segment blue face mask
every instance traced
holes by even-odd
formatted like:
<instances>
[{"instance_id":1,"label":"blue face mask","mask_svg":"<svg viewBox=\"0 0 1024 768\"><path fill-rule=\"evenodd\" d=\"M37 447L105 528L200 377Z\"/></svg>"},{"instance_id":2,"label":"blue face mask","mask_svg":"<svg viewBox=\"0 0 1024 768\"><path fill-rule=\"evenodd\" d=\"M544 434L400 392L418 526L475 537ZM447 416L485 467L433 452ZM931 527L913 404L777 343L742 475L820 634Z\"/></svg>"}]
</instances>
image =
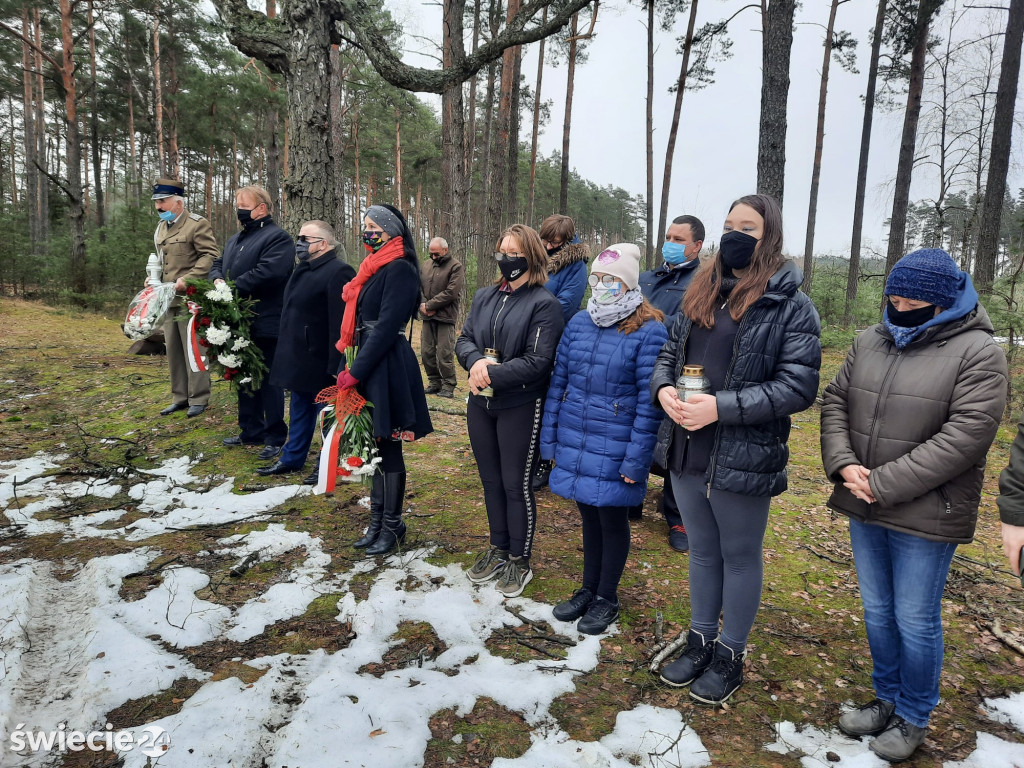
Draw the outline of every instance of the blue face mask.
<instances>
[{"instance_id":1,"label":"blue face mask","mask_svg":"<svg viewBox=\"0 0 1024 768\"><path fill-rule=\"evenodd\" d=\"M666 241L662 247L662 254L666 263L675 266L683 263L687 260L685 252L688 246L683 244L670 241Z\"/></svg>"},{"instance_id":2,"label":"blue face mask","mask_svg":"<svg viewBox=\"0 0 1024 768\"><path fill-rule=\"evenodd\" d=\"M173 221L177 218L177 214L172 211L159 211L159 218L165 222L169 223Z\"/></svg>"}]
</instances>

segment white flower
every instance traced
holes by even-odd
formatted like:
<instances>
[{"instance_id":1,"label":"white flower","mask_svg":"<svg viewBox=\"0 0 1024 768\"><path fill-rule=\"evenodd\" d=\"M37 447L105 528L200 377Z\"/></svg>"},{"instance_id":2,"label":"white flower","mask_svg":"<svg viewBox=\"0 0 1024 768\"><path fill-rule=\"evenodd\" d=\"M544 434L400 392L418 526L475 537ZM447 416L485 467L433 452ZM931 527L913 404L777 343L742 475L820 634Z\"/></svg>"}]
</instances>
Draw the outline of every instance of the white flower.
<instances>
[{"instance_id":1,"label":"white flower","mask_svg":"<svg viewBox=\"0 0 1024 768\"><path fill-rule=\"evenodd\" d=\"M240 359L230 354L220 353L217 357L217 361L226 368L238 368L240 365Z\"/></svg>"},{"instance_id":2,"label":"white flower","mask_svg":"<svg viewBox=\"0 0 1024 768\"><path fill-rule=\"evenodd\" d=\"M238 383L241 384L247 384L251 382L253 377L247 376L241 379L240 379Z\"/></svg>"},{"instance_id":3,"label":"white flower","mask_svg":"<svg viewBox=\"0 0 1024 768\"><path fill-rule=\"evenodd\" d=\"M213 289L205 292L205 296L210 300L225 303L231 303L233 300L232 292L229 286L225 283L220 283Z\"/></svg>"},{"instance_id":4,"label":"white flower","mask_svg":"<svg viewBox=\"0 0 1024 768\"><path fill-rule=\"evenodd\" d=\"M206 338L212 345L219 346L226 344L231 338L231 330L226 326L211 326L207 331Z\"/></svg>"},{"instance_id":5,"label":"white flower","mask_svg":"<svg viewBox=\"0 0 1024 768\"><path fill-rule=\"evenodd\" d=\"M249 346L251 342L247 339L239 337L231 348L231 351L237 352Z\"/></svg>"}]
</instances>

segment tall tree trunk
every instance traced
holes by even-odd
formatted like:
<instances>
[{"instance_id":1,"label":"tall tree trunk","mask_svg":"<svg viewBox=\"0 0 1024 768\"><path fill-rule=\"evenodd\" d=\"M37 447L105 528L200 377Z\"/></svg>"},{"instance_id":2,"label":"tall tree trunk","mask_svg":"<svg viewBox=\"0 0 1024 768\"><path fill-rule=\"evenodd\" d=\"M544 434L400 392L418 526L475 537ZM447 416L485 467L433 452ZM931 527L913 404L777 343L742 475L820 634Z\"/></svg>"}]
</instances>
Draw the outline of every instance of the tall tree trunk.
<instances>
[{"instance_id":1,"label":"tall tree trunk","mask_svg":"<svg viewBox=\"0 0 1024 768\"><path fill-rule=\"evenodd\" d=\"M1021 50L1024 37L1024 0L1011 0L1009 9L993 124L992 148L981 218L975 275L975 281L982 293L989 293L994 279L998 253L1001 217L1003 209L1012 138L1013 120L1021 61Z\"/></svg>"},{"instance_id":2,"label":"tall tree trunk","mask_svg":"<svg viewBox=\"0 0 1024 768\"><path fill-rule=\"evenodd\" d=\"M508 198L508 158L512 120L513 94L515 75L515 59L514 49L508 48L503 52L502 59L498 109L495 127L495 141L490 163L492 169L490 190L487 198L490 229L495 235L510 223L509 218L511 202ZM519 7L520 0L508 0L506 21L511 19Z\"/></svg>"},{"instance_id":3,"label":"tall tree trunk","mask_svg":"<svg viewBox=\"0 0 1024 768\"><path fill-rule=\"evenodd\" d=\"M96 224L99 229L99 239L101 243L105 241L105 212L102 173L101 144L99 133L99 123L97 97L96 56L94 16L93 0L89 0L88 9L91 103L90 128L92 139L92 160L94 183L94 192L96 219Z\"/></svg>"},{"instance_id":4,"label":"tall tree trunk","mask_svg":"<svg viewBox=\"0 0 1024 768\"><path fill-rule=\"evenodd\" d=\"M355 183L353 213L353 228L357 244L360 228L361 230L361 220L360 216L361 212L360 200L361 196L360 153L359 124L359 105L357 101L354 111L352 121L352 132L354 144L354 171Z\"/></svg>"},{"instance_id":5,"label":"tall tree trunk","mask_svg":"<svg viewBox=\"0 0 1024 768\"><path fill-rule=\"evenodd\" d=\"M541 39L539 43L538 58L538 66L534 99L533 121L531 147L530 175L527 211L527 221L532 224L534 220L536 168L538 149L539 126L542 101L541 95L544 64L545 39ZM542 24L547 22L547 7L543 9Z\"/></svg>"},{"instance_id":6,"label":"tall tree trunk","mask_svg":"<svg viewBox=\"0 0 1024 768\"><path fill-rule=\"evenodd\" d=\"M853 320L853 306L857 296L860 267L860 257L866 190L867 173L878 67L882 39L883 35L887 0L879 0L872 40L872 44L866 89L864 99L864 109L855 197L849 268L844 313L844 323L849 326Z\"/></svg>"},{"instance_id":7,"label":"tall tree trunk","mask_svg":"<svg viewBox=\"0 0 1024 768\"><path fill-rule=\"evenodd\" d=\"M816 215L824 137L825 119L829 73L833 47L833 35L838 4L843 0L831 0L830 13L825 35L823 60L821 72L814 156L813 160L804 254L804 279L802 287L805 293L810 293L813 278L814 262L814 255L813 251L816 219Z\"/></svg>"},{"instance_id":8,"label":"tall tree trunk","mask_svg":"<svg viewBox=\"0 0 1024 768\"><path fill-rule=\"evenodd\" d=\"M336 167L342 167L345 150L345 130L344 121L346 110L343 106L342 100L344 73L342 68L340 52L337 45L332 45L330 53L331 78L333 85L331 92L330 111L331 127L330 131L332 160ZM339 240L342 237L345 227L345 193L344 189L345 179L344 174L338 172L335 176L335 188L336 206L333 219L329 220L338 231ZM272 171L268 175L268 183L278 160L274 155L276 148L276 141L273 148L268 148L268 168ZM276 123L277 116L276 109L272 114Z\"/></svg>"},{"instance_id":9,"label":"tall tree trunk","mask_svg":"<svg viewBox=\"0 0 1024 768\"><path fill-rule=\"evenodd\" d=\"M458 258L464 259L469 249L469 213L468 194L471 187L471 164L467 163L465 116L462 84L460 83L445 90L442 96L442 115L441 126L442 148L441 171L441 208L440 233L450 244ZM443 10L442 58L444 67L451 66L465 58L463 27L464 0L445 0ZM431 228L429 234L434 235L439 232Z\"/></svg>"},{"instance_id":10,"label":"tall tree trunk","mask_svg":"<svg viewBox=\"0 0 1024 768\"><path fill-rule=\"evenodd\" d=\"M404 198L402 184L402 167L401 124L399 111L396 107L395 112L395 196L396 200L395 205L403 214L407 213Z\"/></svg>"},{"instance_id":11,"label":"tall tree trunk","mask_svg":"<svg viewBox=\"0 0 1024 768\"><path fill-rule=\"evenodd\" d=\"M470 80L468 100L465 110L466 117L465 121L464 156L463 168L465 189L463 208L461 214L465 229L459 234L463 239L461 247L456 250L467 265L471 250L480 251L479 243L473 244L473 237L470 233L471 227L471 213L473 209L473 173L476 145L476 106L479 75L475 74ZM472 50L475 53L479 45L481 21L481 0L474 0ZM479 238L479 231L475 236Z\"/></svg>"},{"instance_id":12,"label":"tall tree trunk","mask_svg":"<svg viewBox=\"0 0 1024 768\"><path fill-rule=\"evenodd\" d=\"M559 212L564 215L568 215L569 159L571 120L575 67L578 42L578 14L574 14L571 21L570 30L570 40L567 67L567 82L563 126L563 132L560 179L559 206Z\"/></svg>"},{"instance_id":13,"label":"tall tree trunk","mask_svg":"<svg viewBox=\"0 0 1024 768\"><path fill-rule=\"evenodd\" d=\"M208 148L208 163L207 172L205 176L204 193L205 209L206 217L212 221L213 211L213 181L215 165L214 164L214 157L215 151L212 139L216 134L216 101L210 104L210 130L211 142Z\"/></svg>"},{"instance_id":14,"label":"tall tree trunk","mask_svg":"<svg viewBox=\"0 0 1024 768\"><path fill-rule=\"evenodd\" d=\"M178 138L178 115L177 98L179 91L179 83L177 65L177 47L175 43L175 37L174 18L170 17L167 24L167 29L170 45L167 55L167 104L165 108L165 133L167 140L167 155L166 159L169 173L174 178L182 179Z\"/></svg>"},{"instance_id":15,"label":"tall tree trunk","mask_svg":"<svg viewBox=\"0 0 1024 768\"><path fill-rule=\"evenodd\" d=\"M685 91L698 5L698 0L692 0L690 7L690 12L685 40L685 48L682 59L679 77L677 82L675 103L671 127L668 135L660 203L659 227L656 242L660 243L668 228L667 215L669 202L672 168L683 99Z\"/></svg>"},{"instance_id":16,"label":"tall tree trunk","mask_svg":"<svg viewBox=\"0 0 1024 768\"><path fill-rule=\"evenodd\" d=\"M45 96L45 86L42 51L42 28L39 7L33 7L33 21L35 44L34 54L36 78L36 113L34 121L37 144L35 160L42 169L48 169L48 139L46 127ZM44 243L49 238L49 186L44 171L38 170L39 212L39 233L40 243Z\"/></svg>"},{"instance_id":17,"label":"tall tree trunk","mask_svg":"<svg viewBox=\"0 0 1024 768\"><path fill-rule=\"evenodd\" d=\"M163 176L168 173L167 165L165 159L164 128L163 124L164 110L163 105L159 26L160 28L159 5L157 1L154 5L153 26L153 59L154 81L154 113L157 155L158 159L158 175Z\"/></svg>"},{"instance_id":18,"label":"tall tree trunk","mask_svg":"<svg viewBox=\"0 0 1024 768\"><path fill-rule=\"evenodd\" d=\"M281 169L280 148L278 142L279 116L276 108L272 103L267 116L266 132L267 136L266 142L267 162L267 188L273 202L275 212L281 210ZM266 11L267 17L272 19L277 17L276 0L266 0ZM276 81L271 77L269 81L269 89L272 99L278 88ZM330 57L333 64L338 55L336 46L332 46ZM341 154L335 151L335 162L339 163ZM332 89L332 99L336 99L336 89ZM332 66L332 72L338 71Z\"/></svg>"},{"instance_id":19,"label":"tall tree trunk","mask_svg":"<svg viewBox=\"0 0 1024 768\"><path fill-rule=\"evenodd\" d=\"M35 132L35 93L34 82L35 76L32 71L32 50L28 43L30 36L30 19L27 6L22 8L22 55L24 102L23 114L24 118L25 206L28 220L30 241L32 253L37 255L41 252L42 242L40 235L39 203L40 187L40 174L36 165L37 138ZM15 192L15 205L17 185L16 180L12 187ZM15 166L12 161L12 173ZM12 128L15 121L12 118Z\"/></svg>"},{"instance_id":20,"label":"tall tree trunk","mask_svg":"<svg viewBox=\"0 0 1024 768\"><path fill-rule=\"evenodd\" d=\"M519 222L522 218L519 206L518 190L520 145L519 140L521 130L520 115L520 109L522 50L520 46L509 49L512 53L512 87L509 126L507 182L507 218L511 221Z\"/></svg>"},{"instance_id":21,"label":"tall tree trunk","mask_svg":"<svg viewBox=\"0 0 1024 768\"><path fill-rule=\"evenodd\" d=\"M796 4L796 0L761 0L762 10L763 38L762 57L763 61L757 170L757 192L773 196L782 206L784 193L787 120L787 105L790 82L790 58L793 36L793 22Z\"/></svg>"},{"instance_id":22,"label":"tall tree trunk","mask_svg":"<svg viewBox=\"0 0 1024 768\"><path fill-rule=\"evenodd\" d=\"M66 185L64 189L68 199L68 217L70 236L70 271L73 291L84 296L89 290L82 187L82 162L77 110L76 66L74 57L73 12L72 0L60 0L60 9L62 52L62 64L60 70L65 97L66 127Z\"/></svg>"},{"instance_id":23,"label":"tall tree trunk","mask_svg":"<svg viewBox=\"0 0 1024 768\"><path fill-rule=\"evenodd\" d=\"M653 141L654 59L654 33L655 15L654 0L646 0L647 6L647 86L645 119L646 131L646 179L645 222L646 226L645 269L652 269L654 265L655 243L660 241L661 233L655 234L653 230L654 150ZM689 54L689 45L685 53Z\"/></svg>"},{"instance_id":24,"label":"tall tree trunk","mask_svg":"<svg viewBox=\"0 0 1024 768\"><path fill-rule=\"evenodd\" d=\"M917 17L910 65L908 94L894 190L894 198L890 225L885 272L886 276L905 251L907 213L916 146L917 128L920 117L928 36L931 14L937 5L936 0L920 0Z\"/></svg>"}]
</instances>

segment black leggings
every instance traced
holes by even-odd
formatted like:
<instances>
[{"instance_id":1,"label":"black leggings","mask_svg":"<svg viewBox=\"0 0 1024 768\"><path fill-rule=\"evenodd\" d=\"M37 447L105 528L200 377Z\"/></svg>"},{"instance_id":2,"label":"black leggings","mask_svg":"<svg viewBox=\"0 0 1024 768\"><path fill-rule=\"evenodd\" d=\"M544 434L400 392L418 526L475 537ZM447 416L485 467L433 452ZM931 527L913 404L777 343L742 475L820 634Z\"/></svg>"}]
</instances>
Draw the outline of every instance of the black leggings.
<instances>
[{"instance_id":1,"label":"black leggings","mask_svg":"<svg viewBox=\"0 0 1024 768\"><path fill-rule=\"evenodd\" d=\"M584 553L583 586L595 594L613 603L618 603L617 590L630 550L630 532L628 520L629 506L598 507L577 502L582 518Z\"/></svg>"},{"instance_id":2,"label":"black leggings","mask_svg":"<svg viewBox=\"0 0 1024 768\"><path fill-rule=\"evenodd\" d=\"M484 497L490 532L490 544L517 556L530 557L536 522L536 505L531 483L539 457L539 437L543 403L541 399L508 409L490 410L481 403L482 398L471 397L467 410L468 431L484 492Z\"/></svg>"}]
</instances>

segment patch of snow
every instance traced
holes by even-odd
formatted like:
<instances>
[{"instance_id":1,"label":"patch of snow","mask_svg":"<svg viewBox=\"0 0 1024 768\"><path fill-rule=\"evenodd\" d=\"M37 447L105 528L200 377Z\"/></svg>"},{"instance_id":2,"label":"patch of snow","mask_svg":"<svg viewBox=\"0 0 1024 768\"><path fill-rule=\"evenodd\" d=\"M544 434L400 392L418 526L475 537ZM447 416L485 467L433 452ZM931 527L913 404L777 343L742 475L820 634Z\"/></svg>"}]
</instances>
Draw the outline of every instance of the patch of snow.
<instances>
[{"instance_id":1,"label":"patch of snow","mask_svg":"<svg viewBox=\"0 0 1024 768\"><path fill-rule=\"evenodd\" d=\"M800 765L804 768L823 768L827 766L837 766L841 768L882 768L889 764L871 752L868 746L870 739L858 740L850 738L835 729L821 730L808 726L799 726L789 722L776 723L776 742L764 746L768 751L800 758ZM840 758L836 761L830 760L829 755Z\"/></svg>"}]
</instances>

